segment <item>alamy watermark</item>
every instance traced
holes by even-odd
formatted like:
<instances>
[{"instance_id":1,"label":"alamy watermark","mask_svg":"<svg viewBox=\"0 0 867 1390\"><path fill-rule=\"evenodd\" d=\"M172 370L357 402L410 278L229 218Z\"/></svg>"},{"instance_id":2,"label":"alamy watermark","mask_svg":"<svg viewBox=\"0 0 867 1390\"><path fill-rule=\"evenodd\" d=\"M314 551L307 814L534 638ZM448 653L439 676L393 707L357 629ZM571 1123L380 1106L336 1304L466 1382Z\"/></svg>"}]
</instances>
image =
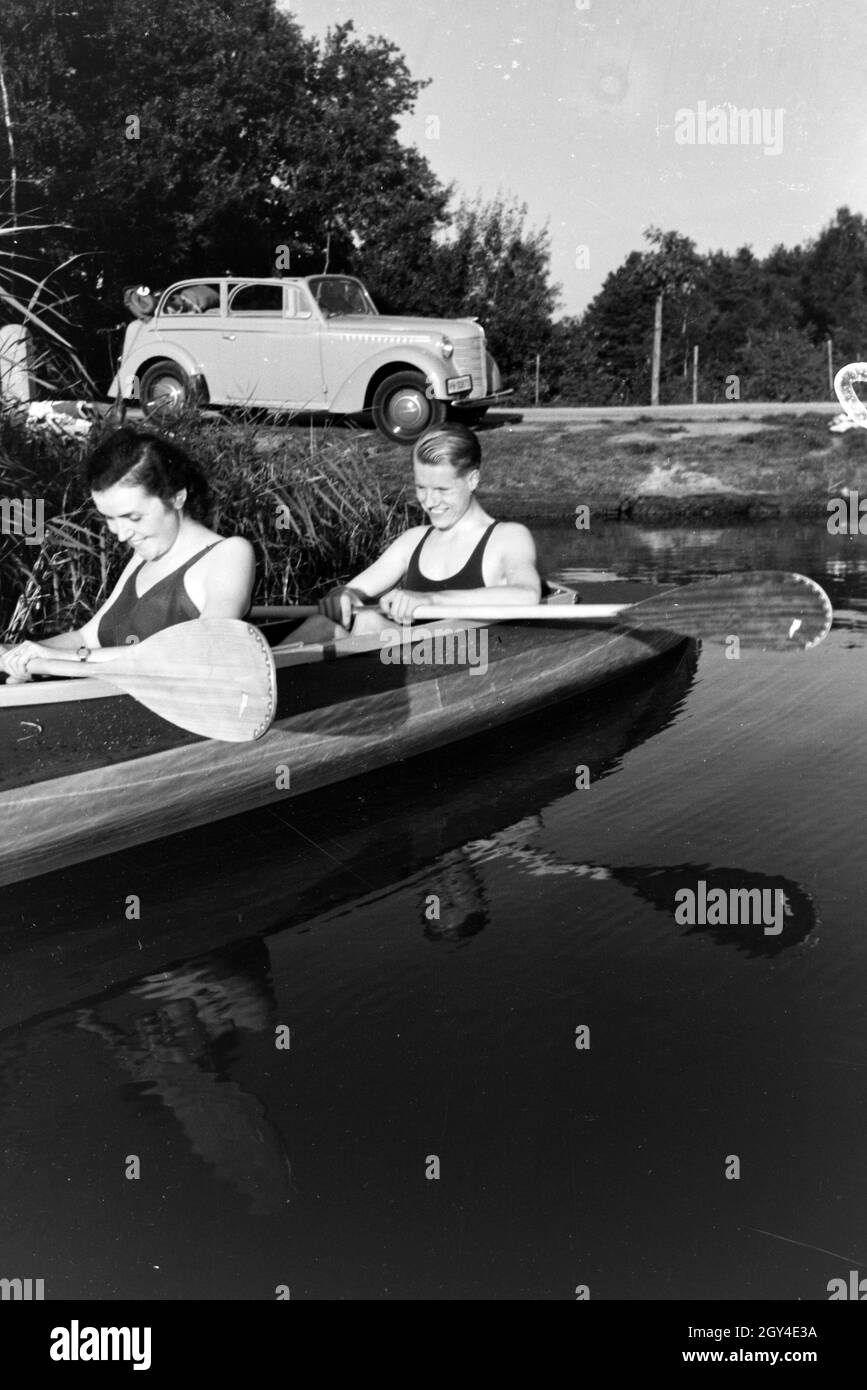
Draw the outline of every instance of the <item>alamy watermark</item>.
<instances>
[{"instance_id":1,"label":"alamy watermark","mask_svg":"<svg viewBox=\"0 0 867 1390\"><path fill-rule=\"evenodd\" d=\"M50 1358L55 1361L119 1361L132 1362L133 1371L150 1370L152 1331L150 1327L111 1326L81 1326L78 1319L72 1319L69 1326L56 1326L51 1332Z\"/></svg>"},{"instance_id":2,"label":"alamy watermark","mask_svg":"<svg viewBox=\"0 0 867 1390\"><path fill-rule=\"evenodd\" d=\"M44 1279L0 1278L0 1301L44 1301Z\"/></svg>"},{"instance_id":3,"label":"alamy watermark","mask_svg":"<svg viewBox=\"0 0 867 1390\"><path fill-rule=\"evenodd\" d=\"M786 895L782 889L732 888L727 892L721 888L708 888L706 880L698 880L696 891L685 887L675 893L675 922L679 925L748 925L763 926L764 935L773 936L781 934L787 909Z\"/></svg>"},{"instance_id":4,"label":"alamy watermark","mask_svg":"<svg viewBox=\"0 0 867 1390\"><path fill-rule=\"evenodd\" d=\"M829 534L867 535L867 497L862 499L857 491L845 489L842 496L829 499L827 503L828 519L826 525Z\"/></svg>"},{"instance_id":5,"label":"alamy watermark","mask_svg":"<svg viewBox=\"0 0 867 1390\"><path fill-rule=\"evenodd\" d=\"M782 153L785 108L739 108L730 103L720 106L708 106L706 101L700 100L695 108L680 108L675 112L675 142L682 145L731 145L762 146L765 155L778 155Z\"/></svg>"},{"instance_id":6,"label":"alamy watermark","mask_svg":"<svg viewBox=\"0 0 867 1390\"><path fill-rule=\"evenodd\" d=\"M488 632L486 628L430 629L405 624L401 629L393 628L382 630L380 640L383 645L380 655L383 664L404 665L458 665L470 667L469 675L484 675L488 668Z\"/></svg>"},{"instance_id":7,"label":"alamy watermark","mask_svg":"<svg viewBox=\"0 0 867 1390\"><path fill-rule=\"evenodd\" d=\"M44 511L44 501L40 499L2 497L0 501L0 535L24 536L26 544L42 544L45 536Z\"/></svg>"}]
</instances>

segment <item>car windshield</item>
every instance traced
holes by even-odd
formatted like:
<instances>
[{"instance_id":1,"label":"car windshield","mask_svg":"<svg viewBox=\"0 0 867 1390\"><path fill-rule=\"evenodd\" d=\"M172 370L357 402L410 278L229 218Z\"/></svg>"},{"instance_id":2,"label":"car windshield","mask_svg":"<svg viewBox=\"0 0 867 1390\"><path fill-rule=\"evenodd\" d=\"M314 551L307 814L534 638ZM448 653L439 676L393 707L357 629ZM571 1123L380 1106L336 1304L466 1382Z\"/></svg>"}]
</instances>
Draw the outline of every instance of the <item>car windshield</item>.
<instances>
[{"instance_id":1,"label":"car windshield","mask_svg":"<svg viewBox=\"0 0 867 1390\"><path fill-rule=\"evenodd\" d=\"M377 314L377 311L364 287L356 280L336 276L312 277L308 283L320 310L326 317L337 316Z\"/></svg>"}]
</instances>

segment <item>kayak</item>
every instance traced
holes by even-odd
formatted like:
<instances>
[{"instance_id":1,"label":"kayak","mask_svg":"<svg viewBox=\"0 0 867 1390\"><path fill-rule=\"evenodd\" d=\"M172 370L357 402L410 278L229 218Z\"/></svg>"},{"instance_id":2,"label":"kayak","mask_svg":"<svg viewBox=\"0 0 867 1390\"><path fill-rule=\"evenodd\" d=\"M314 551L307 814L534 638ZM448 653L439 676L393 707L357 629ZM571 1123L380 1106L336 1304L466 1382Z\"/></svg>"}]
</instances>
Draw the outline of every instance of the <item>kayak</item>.
<instances>
[{"instance_id":1,"label":"kayak","mask_svg":"<svg viewBox=\"0 0 867 1390\"><path fill-rule=\"evenodd\" d=\"M545 812L575 796L575 765L586 766L591 787L617 773L630 752L658 736L675 718L697 674L698 644L690 642L625 678L557 705L555 719L529 715L462 744L460 760L438 751L319 790L284 806L273 804L98 861L91 860L0 889L4 971L0 972L0 1031L39 1014L97 998L119 981L164 972L171 964L305 923L325 912L351 911L360 896L378 896L411 874L428 883L432 864L462 856L464 845L540 824ZM148 908L131 932L118 932L118 902L133 891Z\"/></svg>"},{"instance_id":2,"label":"kayak","mask_svg":"<svg viewBox=\"0 0 867 1390\"><path fill-rule=\"evenodd\" d=\"M276 713L271 729L255 742L227 743L184 731L100 679L43 681L0 688L0 885L13 883L214 822L277 801L293 798L451 744L450 759L460 758L460 742L618 678L684 644L685 639L674 632L562 623L451 620L391 631L391 639L350 637L340 643L293 646L287 627L262 628L272 645L277 678ZM553 605L574 602L574 594L561 588L548 600Z\"/></svg>"}]
</instances>

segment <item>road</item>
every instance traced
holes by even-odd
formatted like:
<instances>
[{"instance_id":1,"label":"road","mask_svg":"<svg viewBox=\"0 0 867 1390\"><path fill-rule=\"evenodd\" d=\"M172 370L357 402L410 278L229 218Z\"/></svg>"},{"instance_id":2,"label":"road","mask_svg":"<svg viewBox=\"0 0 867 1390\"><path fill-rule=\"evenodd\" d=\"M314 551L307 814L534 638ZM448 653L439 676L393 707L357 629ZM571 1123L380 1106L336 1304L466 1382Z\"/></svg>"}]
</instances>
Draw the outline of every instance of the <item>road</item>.
<instances>
[{"instance_id":1,"label":"road","mask_svg":"<svg viewBox=\"0 0 867 1390\"><path fill-rule=\"evenodd\" d=\"M525 424L577 424L607 421L654 420L696 420L719 419L732 421L739 419L759 419L771 415L788 416L806 413L814 413L832 416L841 412L842 408L836 400L806 403L795 402L787 403L727 402L712 404L646 406L570 407L563 406L519 407L491 409L486 418L493 423L510 423L518 416Z\"/></svg>"}]
</instances>

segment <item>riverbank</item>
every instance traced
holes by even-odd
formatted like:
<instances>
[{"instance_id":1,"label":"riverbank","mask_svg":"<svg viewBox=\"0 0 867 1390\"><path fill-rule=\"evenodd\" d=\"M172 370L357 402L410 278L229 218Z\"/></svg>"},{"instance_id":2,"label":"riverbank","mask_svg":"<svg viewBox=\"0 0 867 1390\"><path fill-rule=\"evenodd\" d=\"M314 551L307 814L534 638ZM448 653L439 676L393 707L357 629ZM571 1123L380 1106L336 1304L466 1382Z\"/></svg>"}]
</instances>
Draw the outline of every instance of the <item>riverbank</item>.
<instances>
[{"instance_id":1,"label":"riverbank","mask_svg":"<svg viewBox=\"0 0 867 1390\"><path fill-rule=\"evenodd\" d=\"M490 411L478 430L484 456L479 499L501 518L541 522L574 522L579 506L588 508L590 522L628 520L663 525L707 521L724 525L772 520L827 518L828 499L851 491L867 497L867 439L860 428L836 433L829 427L842 413L834 401L809 403L725 403L637 408L518 407ZM223 437L234 456L264 455L275 470L294 469L299 455L336 457L348 453L370 471L380 493L405 503L413 501L409 451L352 422L296 419L278 425L262 417L235 425L216 416L207 421L207 431Z\"/></svg>"},{"instance_id":2,"label":"riverbank","mask_svg":"<svg viewBox=\"0 0 867 1390\"><path fill-rule=\"evenodd\" d=\"M569 419L556 412L496 412L479 432L484 455L480 499L499 517L541 521L575 520L579 506L588 507L589 520L630 520L662 524L709 520L723 524L789 518L827 518L827 501L847 488L867 496L867 440L859 428L836 434L829 430L835 407L775 409L755 418L743 417L736 406L710 414L703 410L621 416L617 414L568 412ZM393 449L375 442L370 454L385 487L405 485L406 460Z\"/></svg>"}]
</instances>

